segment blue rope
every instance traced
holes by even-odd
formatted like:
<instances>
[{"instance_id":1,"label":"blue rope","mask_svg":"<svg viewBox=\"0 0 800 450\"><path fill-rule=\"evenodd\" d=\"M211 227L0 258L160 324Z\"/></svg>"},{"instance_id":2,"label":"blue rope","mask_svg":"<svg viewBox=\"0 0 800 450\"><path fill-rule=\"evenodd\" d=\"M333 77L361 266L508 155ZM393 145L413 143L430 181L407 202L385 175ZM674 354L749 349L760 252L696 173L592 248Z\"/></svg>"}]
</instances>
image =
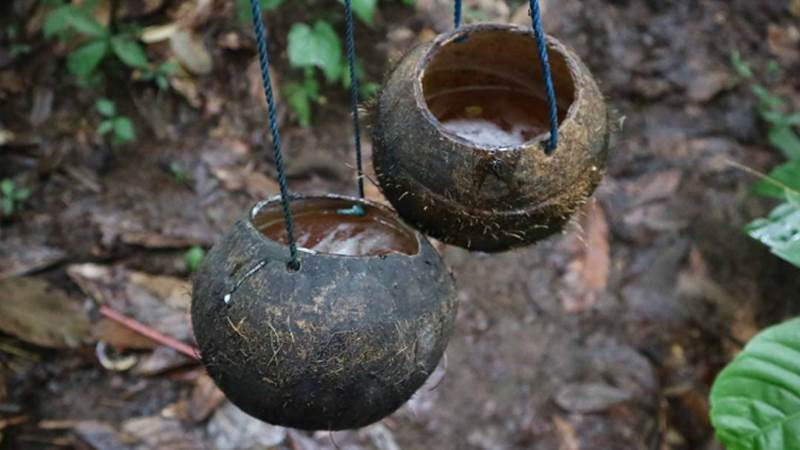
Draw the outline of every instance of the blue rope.
<instances>
[{"instance_id":1,"label":"blue rope","mask_svg":"<svg viewBox=\"0 0 800 450\"><path fill-rule=\"evenodd\" d=\"M349 67L351 97L352 109L352 124L354 135L354 141L357 169L357 182L358 194L360 198L364 199L364 179L362 158L361 137L358 107L359 99L359 81L356 69L356 57L353 16L351 0L344 0L345 12L347 56ZM359 204L352 208L361 208ZM359 209L362 213L363 216L363 209Z\"/></svg>"},{"instance_id":2,"label":"blue rope","mask_svg":"<svg viewBox=\"0 0 800 450\"><path fill-rule=\"evenodd\" d=\"M454 25L456 29L460 28L462 21L462 0L455 0L454 17Z\"/></svg>"},{"instance_id":3,"label":"blue rope","mask_svg":"<svg viewBox=\"0 0 800 450\"><path fill-rule=\"evenodd\" d=\"M556 148L558 144L558 107L552 77L548 54L547 43L542 24L540 8L537 0L530 0L530 6L532 21L532 25L539 53L539 57L544 80L549 111L550 133L550 137L545 150L548 155L552 153Z\"/></svg>"},{"instance_id":4,"label":"blue rope","mask_svg":"<svg viewBox=\"0 0 800 450\"><path fill-rule=\"evenodd\" d=\"M294 225L290 205L290 195L288 188L282 154L282 150L274 97L269 70L269 59L266 41L266 33L261 11L260 0L250 0L252 12L254 28L256 36L263 86L268 106L268 117L272 140L274 157L277 171L286 229L290 254L289 267L295 270L299 268L299 264L297 246L294 235Z\"/></svg>"}]
</instances>

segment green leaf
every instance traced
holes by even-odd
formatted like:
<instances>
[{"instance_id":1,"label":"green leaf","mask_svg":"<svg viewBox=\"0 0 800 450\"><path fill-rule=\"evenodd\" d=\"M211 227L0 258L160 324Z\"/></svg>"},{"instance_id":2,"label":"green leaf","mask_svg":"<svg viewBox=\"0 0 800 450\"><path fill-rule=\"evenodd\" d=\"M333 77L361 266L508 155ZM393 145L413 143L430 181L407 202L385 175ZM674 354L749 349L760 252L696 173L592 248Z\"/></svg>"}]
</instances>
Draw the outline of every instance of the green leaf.
<instances>
[{"instance_id":1,"label":"green leaf","mask_svg":"<svg viewBox=\"0 0 800 450\"><path fill-rule=\"evenodd\" d=\"M372 26L374 23L374 18L377 2L377 0L352 0L351 3L354 14L361 20L368 25ZM340 4L345 2L340 0Z\"/></svg>"},{"instance_id":2,"label":"green leaf","mask_svg":"<svg viewBox=\"0 0 800 450\"><path fill-rule=\"evenodd\" d=\"M67 65L69 72L78 77L86 77L92 74L97 66L103 59L108 49L108 42L105 40L95 40L70 53L67 57Z\"/></svg>"},{"instance_id":3,"label":"green leaf","mask_svg":"<svg viewBox=\"0 0 800 450\"><path fill-rule=\"evenodd\" d=\"M146 68L148 65L148 60L144 50L138 42L127 36L123 35L116 35L111 40L111 46L113 51L121 61L130 67L137 68Z\"/></svg>"},{"instance_id":4,"label":"green leaf","mask_svg":"<svg viewBox=\"0 0 800 450\"><path fill-rule=\"evenodd\" d=\"M293 112L297 115L298 121L302 127L310 127L311 123L311 97L309 92L304 86L297 83L289 83L284 88L288 103Z\"/></svg>"},{"instance_id":5,"label":"green leaf","mask_svg":"<svg viewBox=\"0 0 800 450\"><path fill-rule=\"evenodd\" d=\"M754 186L753 191L758 194L779 199L785 199L787 189L800 193L800 160L793 160L777 167L769 174L768 178L760 181Z\"/></svg>"},{"instance_id":6,"label":"green leaf","mask_svg":"<svg viewBox=\"0 0 800 450\"><path fill-rule=\"evenodd\" d=\"M732 52L730 60L733 67L739 77L743 79L750 79L754 77L753 71L750 66L741 56L740 52L736 50Z\"/></svg>"},{"instance_id":7,"label":"green leaf","mask_svg":"<svg viewBox=\"0 0 800 450\"><path fill-rule=\"evenodd\" d=\"M800 204L791 200L798 196L787 195L788 201L778 206L766 219L759 219L749 224L745 229L750 236L768 246L774 254L800 268Z\"/></svg>"},{"instance_id":8,"label":"green leaf","mask_svg":"<svg viewBox=\"0 0 800 450\"><path fill-rule=\"evenodd\" d=\"M250 0L237 0L236 4L237 16L240 21L244 23L250 23L252 20L252 16ZM263 11L273 10L279 7L285 0L260 0L261 7Z\"/></svg>"},{"instance_id":9,"label":"green leaf","mask_svg":"<svg viewBox=\"0 0 800 450\"><path fill-rule=\"evenodd\" d=\"M73 7L67 10L66 15L66 19L69 26L80 33L93 38L100 38L108 36L108 30L103 25L97 22L87 11Z\"/></svg>"},{"instance_id":10,"label":"green leaf","mask_svg":"<svg viewBox=\"0 0 800 450\"><path fill-rule=\"evenodd\" d=\"M800 138L791 127L787 126L782 127L776 126L772 126L768 132L768 139L771 144L783 153L785 157L791 160L800 159Z\"/></svg>"},{"instance_id":11,"label":"green leaf","mask_svg":"<svg viewBox=\"0 0 800 450\"><path fill-rule=\"evenodd\" d=\"M95 106L98 112L102 115L108 117L115 115L116 109L114 102L105 98L101 98L96 101Z\"/></svg>"},{"instance_id":12,"label":"green leaf","mask_svg":"<svg viewBox=\"0 0 800 450\"><path fill-rule=\"evenodd\" d=\"M292 26L288 36L288 53L290 64L294 67L317 67L321 69L329 82L338 80L343 68L341 43L335 31L328 22L319 19L312 28L305 24L297 23Z\"/></svg>"},{"instance_id":13,"label":"green leaf","mask_svg":"<svg viewBox=\"0 0 800 450\"><path fill-rule=\"evenodd\" d=\"M45 19L42 30L45 38L50 38L67 30L70 24L69 20L70 10L74 8L70 5L65 5L56 8L49 12Z\"/></svg>"},{"instance_id":14,"label":"green leaf","mask_svg":"<svg viewBox=\"0 0 800 450\"><path fill-rule=\"evenodd\" d=\"M13 197L13 193L15 189L15 184L13 180L7 178L0 181L0 190L4 197Z\"/></svg>"},{"instance_id":15,"label":"green leaf","mask_svg":"<svg viewBox=\"0 0 800 450\"><path fill-rule=\"evenodd\" d=\"M96 130L97 133L102 136L113 130L114 126L114 121L110 119L109 120L105 120L100 123Z\"/></svg>"},{"instance_id":16,"label":"green leaf","mask_svg":"<svg viewBox=\"0 0 800 450\"><path fill-rule=\"evenodd\" d=\"M18 202L23 202L28 199L31 195L32 193L30 189L24 188L22 188L15 191L13 198L15 200Z\"/></svg>"},{"instance_id":17,"label":"green leaf","mask_svg":"<svg viewBox=\"0 0 800 450\"><path fill-rule=\"evenodd\" d=\"M195 272L200 266L202 262L205 257L205 252L203 248L198 246L194 246L186 252L185 257L186 268L189 273Z\"/></svg>"},{"instance_id":18,"label":"green leaf","mask_svg":"<svg viewBox=\"0 0 800 450\"><path fill-rule=\"evenodd\" d=\"M126 143L133 142L136 138L135 130L132 121L127 117L121 116L114 119L113 126L114 134L119 143Z\"/></svg>"},{"instance_id":19,"label":"green leaf","mask_svg":"<svg viewBox=\"0 0 800 450\"><path fill-rule=\"evenodd\" d=\"M762 331L746 346L742 353L721 372L713 384L711 395L711 417L717 436L728 450L779 450L800 449L800 319L795 319Z\"/></svg>"}]
</instances>

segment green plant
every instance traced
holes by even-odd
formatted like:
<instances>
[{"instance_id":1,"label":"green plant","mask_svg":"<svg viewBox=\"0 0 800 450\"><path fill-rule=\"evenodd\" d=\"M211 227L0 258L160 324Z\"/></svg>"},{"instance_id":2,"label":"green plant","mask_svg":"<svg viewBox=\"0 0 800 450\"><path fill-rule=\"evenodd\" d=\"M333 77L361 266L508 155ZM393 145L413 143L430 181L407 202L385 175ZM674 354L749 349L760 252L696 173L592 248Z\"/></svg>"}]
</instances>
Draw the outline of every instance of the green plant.
<instances>
[{"instance_id":1,"label":"green plant","mask_svg":"<svg viewBox=\"0 0 800 450\"><path fill-rule=\"evenodd\" d=\"M15 214L30 197L31 193L30 189L17 187L15 182L9 178L1 180L0 185L0 194L2 194L2 215L7 217Z\"/></svg>"},{"instance_id":2,"label":"green plant","mask_svg":"<svg viewBox=\"0 0 800 450\"><path fill-rule=\"evenodd\" d=\"M184 258L187 272L194 273L199 267L205 257L205 251L202 247L198 246L193 246L185 253Z\"/></svg>"},{"instance_id":3,"label":"green plant","mask_svg":"<svg viewBox=\"0 0 800 450\"><path fill-rule=\"evenodd\" d=\"M150 65L145 52L136 39L137 32L133 27L118 31L110 27L104 26L93 17L92 13L97 5L97 0L87 0L80 5L66 4L62 1L48 2L56 6L46 16L43 28L43 33L46 38L56 38L65 41L77 35L83 41L78 48L70 52L67 57L67 69L75 76L82 79L90 77L105 58L112 55L129 68L146 70Z\"/></svg>"},{"instance_id":4,"label":"green plant","mask_svg":"<svg viewBox=\"0 0 800 450\"><path fill-rule=\"evenodd\" d=\"M190 180L190 176L187 170L179 163L174 161L169 164L168 168L174 179L178 184L185 184Z\"/></svg>"},{"instance_id":5,"label":"green plant","mask_svg":"<svg viewBox=\"0 0 800 450\"><path fill-rule=\"evenodd\" d=\"M717 377L711 390L711 419L719 439L729 450L781 450L800 449L800 317L765 330L754 337L741 353Z\"/></svg>"},{"instance_id":6,"label":"green plant","mask_svg":"<svg viewBox=\"0 0 800 450\"><path fill-rule=\"evenodd\" d=\"M119 145L133 142L136 138L135 129L131 120L126 116L118 114L115 103L109 99L101 98L96 101L95 106L97 111L104 119L98 126L96 131L99 135L104 136L109 133L112 133L112 145Z\"/></svg>"},{"instance_id":7,"label":"green plant","mask_svg":"<svg viewBox=\"0 0 800 450\"><path fill-rule=\"evenodd\" d=\"M313 105L322 103L326 100L320 94L320 86L317 80L317 70L321 73L328 84L338 84L345 88L350 88L350 78L349 67L343 53L342 40L329 20L320 18L312 24L294 23L289 30L287 49L290 65L302 71L303 76L301 81L287 83L283 88L289 105L301 126L308 127L311 123ZM378 0L352 0L353 13L360 21L369 26L373 26ZM238 17L244 22L251 20L249 0L237 0ZM367 98L375 94L379 87L376 83L366 82L361 84L359 93L362 98ZM260 0L264 10L274 9L286 3L282 0ZM357 62L356 69L360 78L364 78L365 72L362 65ZM414 0L402 0L406 5L413 5Z\"/></svg>"},{"instance_id":8,"label":"green plant","mask_svg":"<svg viewBox=\"0 0 800 450\"><path fill-rule=\"evenodd\" d=\"M746 226L745 230L749 235L765 244L778 256L800 268L800 138L795 130L800 123L800 113L788 111L788 102L772 93L757 80L751 66L735 51L731 57L731 64L741 79L750 83L750 88L759 101L758 112L767 125L769 142L785 156L789 161L778 166L756 184L753 189L756 194L777 199L783 201L767 218L759 219Z\"/></svg>"}]
</instances>

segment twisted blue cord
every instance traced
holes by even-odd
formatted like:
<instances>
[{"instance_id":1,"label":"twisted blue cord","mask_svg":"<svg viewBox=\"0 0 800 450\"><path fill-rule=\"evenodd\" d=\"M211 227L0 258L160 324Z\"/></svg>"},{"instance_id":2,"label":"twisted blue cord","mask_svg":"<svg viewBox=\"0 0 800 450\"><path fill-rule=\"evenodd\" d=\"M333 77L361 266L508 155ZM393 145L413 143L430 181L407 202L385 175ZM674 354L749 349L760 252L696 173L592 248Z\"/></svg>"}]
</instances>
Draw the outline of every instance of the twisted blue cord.
<instances>
[{"instance_id":1,"label":"twisted blue cord","mask_svg":"<svg viewBox=\"0 0 800 450\"><path fill-rule=\"evenodd\" d=\"M274 97L269 70L269 59L266 41L266 34L261 11L260 0L250 0L252 12L254 28L256 36L263 86L268 106L268 117L271 133L274 157L277 170L281 197L290 253L289 267L296 270L299 266L297 246L294 235L294 225L290 205L290 195L288 188L282 154L282 150Z\"/></svg>"},{"instance_id":2,"label":"twisted blue cord","mask_svg":"<svg viewBox=\"0 0 800 450\"><path fill-rule=\"evenodd\" d=\"M547 43L542 24L541 18L541 14L538 0L530 0L530 6L532 21L532 25L539 53L539 57L544 80L549 111L550 133L550 137L545 150L548 155L552 153L556 148L558 144L558 107L552 77L548 54Z\"/></svg>"},{"instance_id":3,"label":"twisted blue cord","mask_svg":"<svg viewBox=\"0 0 800 450\"><path fill-rule=\"evenodd\" d=\"M462 21L462 0L455 0L454 17L454 21L455 29L456 29L460 28Z\"/></svg>"},{"instance_id":4,"label":"twisted blue cord","mask_svg":"<svg viewBox=\"0 0 800 450\"><path fill-rule=\"evenodd\" d=\"M360 198L364 199L364 182L359 114L358 110L359 96L359 81L356 69L356 57L353 16L351 0L344 0L345 12L347 56L349 67L351 97L352 109L352 124L354 135L354 140L357 169L357 180L358 194Z\"/></svg>"}]
</instances>

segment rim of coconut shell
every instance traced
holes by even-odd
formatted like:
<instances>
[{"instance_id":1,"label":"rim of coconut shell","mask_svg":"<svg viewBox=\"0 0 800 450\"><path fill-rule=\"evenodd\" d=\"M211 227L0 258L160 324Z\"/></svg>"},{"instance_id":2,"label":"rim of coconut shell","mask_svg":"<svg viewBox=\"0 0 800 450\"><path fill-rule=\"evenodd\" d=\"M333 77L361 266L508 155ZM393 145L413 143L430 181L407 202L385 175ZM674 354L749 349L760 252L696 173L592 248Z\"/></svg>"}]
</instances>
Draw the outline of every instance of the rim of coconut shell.
<instances>
[{"instance_id":1,"label":"rim of coconut shell","mask_svg":"<svg viewBox=\"0 0 800 450\"><path fill-rule=\"evenodd\" d=\"M342 202L341 207L350 207L356 204L363 206L366 211L375 210L388 220L383 223L401 232L410 238L414 238L415 252L410 253L394 250L378 255L348 255L318 251L298 246L298 251L310 255L317 255L331 257L356 259L385 258L389 255L403 257L418 257L422 252L423 242L426 238L417 230L406 224L393 210L382 204L365 198L361 198L338 194L325 193L327 194L291 194L290 205L295 206L300 202L311 200ZM265 208L275 206L279 208L276 212L279 222L285 226L280 195L274 195L253 205L249 210L247 224L266 242L284 248L288 255L289 249L287 244L271 239L264 234L255 223L256 218Z\"/></svg>"},{"instance_id":2,"label":"rim of coconut shell","mask_svg":"<svg viewBox=\"0 0 800 450\"><path fill-rule=\"evenodd\" d=\"M508 151L523 149L535 144L544 145L549 135L549 125L546 131L537 135L533 138L522 143L513 145L495 146L481 144L466 139L445 129L442 123L430 110L424 93L423 80L430 62L442 48L453 42L477 32L506 32L529 37L535 48L535 37L533 29L512 24L498 23L478 23L464 26L438 36L418 61L414 70L415 77L413 85L415 99L419 109L429 122L443 135L456 143L487 152ZM573 120L577 113L577 109L583 94L578 82L580 75L580 64L575 55L570 52L564 44L550 35L546 35L548 50L557 52L564 61L568 69L570 80L572 84L573 97L564 118L559 120L559 133L565 125ZM552 157L555 151L547 156Z\"/></svg>"}]
</instances>

